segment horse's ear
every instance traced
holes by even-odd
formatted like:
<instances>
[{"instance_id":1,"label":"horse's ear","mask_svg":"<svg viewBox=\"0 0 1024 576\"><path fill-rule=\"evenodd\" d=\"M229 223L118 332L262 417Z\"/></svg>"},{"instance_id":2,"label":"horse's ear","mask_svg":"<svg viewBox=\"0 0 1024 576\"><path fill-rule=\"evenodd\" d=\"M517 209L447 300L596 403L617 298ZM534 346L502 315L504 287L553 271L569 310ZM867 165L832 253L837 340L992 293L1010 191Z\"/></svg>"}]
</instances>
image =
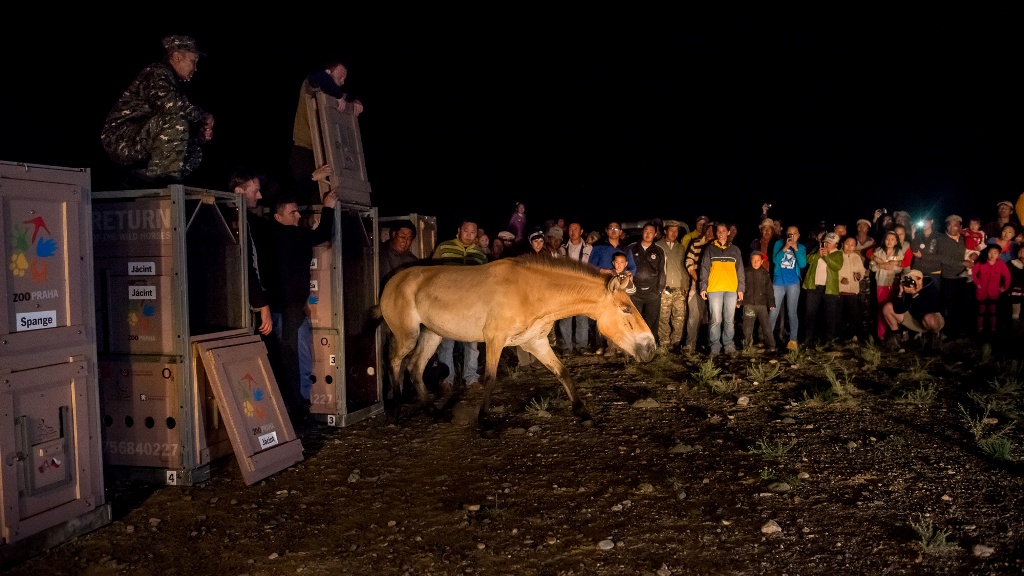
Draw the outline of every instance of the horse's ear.
<instances>
[{"instance_id":1,"label":"horse's ear","mask_svg":"<svg viewBox=\"0 0 1024 576\"><path fill-rule=\"evenodd\" d=\"M613 292L624 289L625 284L620 278L620 276L612 274L609 278L606 284L607 288L609 292Z\"/></svg>"}]
</instances>

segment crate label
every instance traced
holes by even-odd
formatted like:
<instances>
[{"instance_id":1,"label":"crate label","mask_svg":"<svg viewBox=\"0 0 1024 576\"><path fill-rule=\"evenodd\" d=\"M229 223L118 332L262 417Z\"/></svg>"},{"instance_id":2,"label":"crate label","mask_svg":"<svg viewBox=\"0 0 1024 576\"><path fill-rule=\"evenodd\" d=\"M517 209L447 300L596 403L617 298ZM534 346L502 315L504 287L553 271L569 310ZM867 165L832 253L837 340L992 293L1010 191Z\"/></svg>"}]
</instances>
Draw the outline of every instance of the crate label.
<instances>
[{"instance_id":1,"label":"crate label","mask_svg":"<svg viewBox=\"0 0 1024 576\"><path fill-rule=\"evenodd\" d=\"M17 331L23 331L43 329L54 327L57 325L56 310L50 310L46 311L41 311L16 314Z\"/></svg>"},{"instance_id":2,"label":"crate label","mask_svg":"<svg viewBox=\"0 0 1024 576\"><path fill-rule=\"evenodd\" d=\"M156 293L156 286L146 285L133 285L128 287L129 291L129 300L154 300L157 298Z\"/></svg>"},{"instance_id":3,"label":"crate label","mask_svg":"<svg viewBox=\"0 0 1024 576\"><path fill-rule=\"evenodd\" d=\"M276 434L276 430L269 433L258 437L259 445L261 449L269 448L278 444L278 439Z\"/></svg>"},{"instance_id":4,"label":"crate label","mask_svg":"<svg viewBox=\"0 0 1024 576\"><path fill-rule=\"evenodd\" d=\"M128 262L128 276L156 276L156 266L155 262Z\"/></svg>"},{"instance_id":5,"label":"crate label","mask_svg":"<svg viewBox=\"0 0 1024 576\"><path fill-rule=\"evenodd\" d=\"M313 292L318 292L318 281L315 279L311 279L310 284L310 291Z\"/></svg>"}]
</instances>

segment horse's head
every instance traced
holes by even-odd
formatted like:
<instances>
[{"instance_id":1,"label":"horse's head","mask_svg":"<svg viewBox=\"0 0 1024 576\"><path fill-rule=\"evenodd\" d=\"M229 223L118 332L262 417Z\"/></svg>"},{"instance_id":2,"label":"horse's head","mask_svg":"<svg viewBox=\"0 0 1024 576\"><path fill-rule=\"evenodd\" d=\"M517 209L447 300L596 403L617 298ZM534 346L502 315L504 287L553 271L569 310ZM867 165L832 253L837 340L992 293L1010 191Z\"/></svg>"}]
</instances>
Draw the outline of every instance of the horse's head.
<instances>
[{"instance_id":1,"label":"horse's head","mask_svg":"<svg viewBox=\"0 0 1024 576\"><path fill-rule=\"evenodd\" d=\"M642 362L648 362L654 359L657 348L654 335L629 296L625 291L626 281L613 274L606 283L607 297L595 316L597 327L601 334L611 340L624 351Z\"/></svg>"}]
</instances>

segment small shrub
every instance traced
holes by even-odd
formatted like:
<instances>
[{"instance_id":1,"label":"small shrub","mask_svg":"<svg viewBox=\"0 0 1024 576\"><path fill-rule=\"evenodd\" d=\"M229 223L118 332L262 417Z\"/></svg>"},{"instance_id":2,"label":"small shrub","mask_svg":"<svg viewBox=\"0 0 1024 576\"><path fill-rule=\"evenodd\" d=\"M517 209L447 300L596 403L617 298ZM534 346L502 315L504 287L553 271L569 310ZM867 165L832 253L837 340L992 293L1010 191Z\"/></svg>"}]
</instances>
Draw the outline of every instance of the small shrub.
<instances>
[{"instance_id":1,"label":"small shrub","mask_svg":"<svg viewBox=\"0 0 1024 576\"><path fill-rule=\"evenodd\" d=\"M781 371L781 367L779 363L769 364L766 365L760 362L754 362L747 367L747 376L749 380L764 383L768 383L779 375Z\"/></svg>"},{"instance_id":2,"label":"small shrub","mask_svg":"<svg viewBox=\"0 0 1024 576\"><path fill-rule=\"evenodd\" d=\"M760 478L763 480L773 480L777 478L777 472L774 468L768 467L763 467L760 472Z\"/></svg>"},{"instance_id":3,"label":"small shrub","mask_svg":"<svg viewBox=\"0 0 1024 576\"><path fill-rule=\"evenodd\" d=\"M760 455L765 458L773 460L781 460L792 447L796 445L796 440L791 440L788 444L784 444L780 441L770 442L766 439L760 439L750 450L751 453Z\"/></svg>"},{"instance_id":4,"label":"small shrub","mask_svg":"<svg viewBox=\"0 0 1024 576\"><path fill-rule=\"evenodd\" d=\"M715 390L718 382L718 377L721 373L722 369L715 366L713 360L709 359L699 364L697 373L693 377L694 382L699 386L713 390Z\"/></svg>"},{"instance_id":5,"label":"small shrub","mask_svg":"<svg viewBox=\"0 0 1024 576\"><path fill-rule=\"evenodd\" d=\"M1002 433L984 438L977 443L986 455L996 460L1007 461L1012 461L1013 442Z\"/></svg>"},{"instance_id":6,"label":"small shrub","mask_svg":"<svg viewBox=\"0 0 1024 576\"><path fill-rule=\"evenodd\" d=\"M909 391L903 393L900 401L913 404L920 406L930 405L935 399L937 394L934 386L930 383L925 383L921 382L917 389Z\"/></svg>"},{"instance_id":7,"label":"small shrub","mask_svg":"<svg viewBox=\"0 0 1024 576\"><path fill-rule=\"evenodd\" d=\"M951 553L959 549L957 543L948 541L951 532L943 529L936 528L930 519L925 519L919 515L918 522L910 521L911 526L919 536L922 548L925 552L939 554L946 554Z\"/></svg>"},{"instance_id":8,"label":"small shrub","mask_svg":"<svg viewBox=\"0 0 1024 576\"><path fill-rule=\"evenodd\" d=\"M878 368L881 362L882 355L880 349L870 344L867 343L857 348L857 356L863 360L865 367L871 370L874 370Z\"/></svg>"},{"instance_id":9,"label":"small shrub","mask_svg":"<svg viewBox=\"0 0 1024 576\"><path fill-rule=\"evenodd\" d=\"M905 377L911 380L922 381L932 378L927 368L934 362L934 359L930 359L923 365L922 365L919 357L915 357L913 366L909 368L905 374Z\"/></svg>"},{"instance_id":10,"label":"small shrub","mask_svg":"<svg viewBox=\"0 0 1024 576\"><path fill-rule=\"evenodd\" d=\"M525 410L528 415L536 417L551 417L551 400L545 396L546 397L535 398L530 401Z\"/></svg>"}]
</instances>

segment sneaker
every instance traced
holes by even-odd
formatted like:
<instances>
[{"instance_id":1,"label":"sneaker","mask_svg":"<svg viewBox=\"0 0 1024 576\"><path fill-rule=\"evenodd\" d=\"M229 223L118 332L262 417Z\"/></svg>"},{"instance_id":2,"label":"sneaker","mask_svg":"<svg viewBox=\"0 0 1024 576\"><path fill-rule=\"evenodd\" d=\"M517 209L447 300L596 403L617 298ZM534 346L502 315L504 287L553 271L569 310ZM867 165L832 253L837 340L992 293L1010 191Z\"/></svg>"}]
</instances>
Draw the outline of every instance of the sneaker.
<instances>
[{"instance_id":1,"label":"sneaker","mask_svg":"<svg viewBox=\"0 0 1024 576\"><path fill-rule=\"evenodd\" d=\"M737 353L737 349L734 347L726 347L724 350L725 354L729 355L730 356L735 356Z\"/></svg>"},{"instance_id":2,"label":"sneaker","mask_svg":"<svg viewBox=\"0 0 1024 576\"><path fill-rule=\"evenodd\" d=\"M604 348L599 348L593 353L596 355L603 355L605 352Z\"/></svg>"},{"instance_id":3,"label":"sneaker","mask_svg":"<svg viewBox=\"0 0 1024 576\"><path fill-rule=\"evenodd\" d=\"M798 345L796 341L791 340L787 343L786 348L789 350L795 351L798 350Z\"/></svg>"},{"instance_id":4,"label":"sneaker","mask_svg":"<svg viewBox=\"0 0 1024 576\"><path fill-rule=\"evenodd\" d=\"M580 349L579 348L578 353L583 356L589 356L594 355L594 353L587 349Z\"/></svg>"}]
</instances>

